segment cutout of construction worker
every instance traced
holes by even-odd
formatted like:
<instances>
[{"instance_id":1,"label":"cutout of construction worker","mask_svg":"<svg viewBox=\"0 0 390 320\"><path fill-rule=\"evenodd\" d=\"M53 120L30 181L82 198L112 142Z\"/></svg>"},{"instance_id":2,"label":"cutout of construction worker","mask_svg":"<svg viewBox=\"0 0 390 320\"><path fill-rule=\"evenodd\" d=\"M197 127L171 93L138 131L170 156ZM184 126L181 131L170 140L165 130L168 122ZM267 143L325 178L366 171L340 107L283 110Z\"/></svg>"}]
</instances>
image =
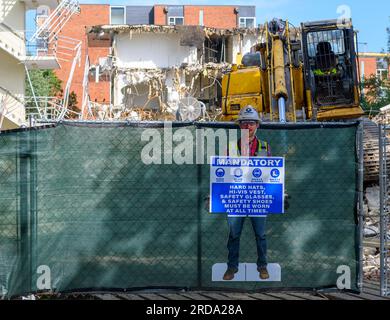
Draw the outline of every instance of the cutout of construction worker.
<instances>
[{"instance_id":1,"label":"cutout of construction worker","mask_svg":"<svg viewBox=\"0 0 390 320\"><path fill-rule=\"evenodd\" d=\"M257 129L259 128L260 122L260 118L258 112L252 106L248 105L241 110L237 121L241 129L247 129L249 132L249 144L245 143L241 144L241 139L234 143L234 146L229 146L229 152L233 153L231 148L237 148L234 153L240 156L252 156L271 157L271 150L269 145L267 142L259 140L256 136ZM239 262L239 251L240 239L244 223L246 217L228 216L229 236L227 245L228 253L228 267L222 279L228 281L234 279L234 275L238 272ZM260 279L265 280L269 278L269 274L267 268L267 249L266 234L265 230L266 226L266 217L248 217L251 221L253 229L255 234L258 258L257 261L257 271L258 269ZM249 150L240 150L245 146L249 146Z\"/></svg>"}]
</instances>

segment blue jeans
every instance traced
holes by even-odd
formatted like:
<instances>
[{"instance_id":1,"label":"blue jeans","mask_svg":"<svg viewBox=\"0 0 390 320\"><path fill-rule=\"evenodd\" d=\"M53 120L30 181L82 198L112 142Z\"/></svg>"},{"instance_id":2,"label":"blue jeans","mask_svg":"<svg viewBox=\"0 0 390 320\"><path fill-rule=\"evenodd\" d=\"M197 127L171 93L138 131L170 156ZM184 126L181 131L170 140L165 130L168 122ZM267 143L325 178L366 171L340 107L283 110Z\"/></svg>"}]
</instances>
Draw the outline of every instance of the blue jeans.
<instances>
[{"instance_id":1,"label":"blue jeans","mask_svg":"<svg viewBox=\"0 0 390 320\"><path fill-rule=\"evenodd\" d=\"M227 245L228 251L228 268L238 269L239 261L239 254L240 238L242 231L245 219L245 217L228 217L229 237ZM266 224L266 218L256 217L250 217L253 229L255 234L258 257L257 262L257 266L260 267L267 266L267 247L265 230Z\"/></svg>"}]
</instances>

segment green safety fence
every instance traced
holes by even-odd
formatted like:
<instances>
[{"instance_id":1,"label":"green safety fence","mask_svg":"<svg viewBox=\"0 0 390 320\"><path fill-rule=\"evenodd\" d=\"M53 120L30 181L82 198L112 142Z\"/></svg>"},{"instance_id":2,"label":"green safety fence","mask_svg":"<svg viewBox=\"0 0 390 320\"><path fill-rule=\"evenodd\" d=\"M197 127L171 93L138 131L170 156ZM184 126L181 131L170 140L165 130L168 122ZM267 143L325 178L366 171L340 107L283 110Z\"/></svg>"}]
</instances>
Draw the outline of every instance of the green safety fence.
<instances>
[{"instance_id":1,"label":"green safety fence","mask_svg":"<svg viewBox=\"0 0 390 320\"><path fill-rule=\"evenodd\" d=\"M165 288L258 290L273 288L335 288L341 275L339 267L350 270L351 290L358 290L361 265L359 249L361 244L358 208L359 190L358 123L281 125L265 124L260 127L257 135L272 146L273 155L286 157L286 188L290 197L286 214L269 216L267 220L268 262L280 264L281 281L213 281L212 270L214 264L227 262L227 247L228 228L226 216L209 214L205 208L204 198L209 194L210 172L209 164L196 164L196 149L200 142L195 139L203 131L218 133L238 130L232 123L173 123L173 136L180 130L180 137L170 146L169 130L164 129L164 123L65 123L45 127L4 132L0 136L0 294L9 297L47 289L61 292L74 290L103 289ZM250 222L246 219L240 245L240 262L255 263L257 257L255 239ZM161 136L155 142L161 146L161 164L145 164L140 156L151 138L144 138L147 129ZM175 147L193 151L194 164L168 163ZM218 155L219 143L217 138L214 152Z\"/></svg>"}]
</instances>

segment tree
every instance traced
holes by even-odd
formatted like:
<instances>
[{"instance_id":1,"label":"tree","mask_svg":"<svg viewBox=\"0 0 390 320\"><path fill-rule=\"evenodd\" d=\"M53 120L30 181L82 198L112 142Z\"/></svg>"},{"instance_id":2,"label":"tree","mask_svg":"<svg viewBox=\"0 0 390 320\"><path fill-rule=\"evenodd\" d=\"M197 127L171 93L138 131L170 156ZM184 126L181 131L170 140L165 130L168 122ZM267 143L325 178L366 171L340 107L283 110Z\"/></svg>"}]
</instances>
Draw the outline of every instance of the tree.
<instances>
[{"instance_id":1,"label":"tree","mask_svg":"<svg viewBox=\"0 0 390 320\"><path fill-rule=\"evenodd\" d=\"M363 88L365 93L361 104L364 110L371 115L375 115L379 113L379 109L389 104L390 104L390 89L389 82L385 80L381 79L375 75L372 75L371 77L364 79L364 83Z\"/></svg>"},{"instance_id":2,"label":"tree","mask_svg":"<svg viewBox=\"0 0 390 320\"><path fill-rule=\"evenodd\" d=\"M368 78L364 79L364 83L363 87L364 93L361 104L363 108L370 116L379 113L379 109L385 106L390 104L390 81L389 74L387 74L387 79L383 79L375 75L373 75L367 79ZM387 54L384 60L387 62L387 68L389 68L390 62L390 27L386 28L387 34Z\"/></svg>"},{"instance_id":3,"label":"tree","mask_svg":"<svg viewBox=\"0 0 390 320\"><path fill-rule=\"evenodd\" d=\"M56 96L60 95L62 90L61 85L62 87L62 82L56 75L53 70L30 70L29 74L34 91L35 96L40 96L45 97ZM33 93L29 81L26 75L26 96L33 97Z\"/></svg>"},{"instance_id":4,"label":"tree","mask_svg":"<svg viewBox=\"0 0 390 320\"><path fill-rule=\"evenodd\" d=\"M73 91L69 94L68 103L68 110L78 113L80 112L79 108L77 106L78 102L77 100L77 96L75 92ZM70 116L72 118L76 117L75 116L75 114L71 113Z\"/></svg>"},{"instance_id":5,"label":"tree","mask_svg":"<svg viewBox=\"0 0 390 320\"><path fill-rule=\"evenodd\" d=\"M63 95L62 82L56 75L53 70L30 70L29 73L35 96L38 97L56 97L63 100ZM68 103L68 109L75 112L79 112L79 109L77 107L77 94L73 91L69 94ZM27 114L36 114L36 108L34 99L29 98L26 104L27 108ZM32 97L33 93L27 76L26 74L26 97Z\"/></svg>"},{"instance_id":6,"label":"tree","mask_svg":"<svg viewBox=\"0 0 390 320\"><path fill-rule=\"evenodd\" d=\"M30 70L26 76L25 80L26 112L27 116L31 116L35 117L39 111L36 108L35 98L34 100L32 96L39 97L60 97L62 90L62 82L56 75L53 70ZM42 106L42 101L38 101L38 107L47 106L48 101L44 100ZM30 84L29 77L31 81L31 86ZM33 90L31 87L32 84Z\"/></svg>"}]
</instances>

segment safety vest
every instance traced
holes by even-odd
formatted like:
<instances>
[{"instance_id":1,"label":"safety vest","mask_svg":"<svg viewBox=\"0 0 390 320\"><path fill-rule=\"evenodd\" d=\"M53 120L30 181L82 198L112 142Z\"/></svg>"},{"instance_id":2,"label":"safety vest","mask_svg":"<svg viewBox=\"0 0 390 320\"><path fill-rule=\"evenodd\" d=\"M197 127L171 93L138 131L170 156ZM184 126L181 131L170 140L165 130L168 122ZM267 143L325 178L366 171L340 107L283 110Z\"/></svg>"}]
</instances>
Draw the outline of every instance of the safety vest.
<instances>
[{"instance_id":1,"label":"safety vest","mask_svg":"<svg viewBox=\"0 0 390 320\"><path fill-rule=\"evenodd\" d=\"M253 156L262 157L270 157L271 155L271 150L269 145L267 142L260 140L256 138L257 142L257 146L256 151L255 151ZM241 140L236 141L238 142L233 142L229 144L228 156L234 157L241 156Z\"/></svg>"},{"instance_id":2,"label":"safety vest","mask_svg":"<svg viewBox=\"0 0 390 320\"><path fill-rule=\"evenodd\" d=\"M329 75L333 74L331 75L337 74L337 70L338 69L334 68L328 71L324 71L320 69L318 69L314 70L314 75L321 75L319 76L325 75Z\"/></svg>"}]
</instances>

